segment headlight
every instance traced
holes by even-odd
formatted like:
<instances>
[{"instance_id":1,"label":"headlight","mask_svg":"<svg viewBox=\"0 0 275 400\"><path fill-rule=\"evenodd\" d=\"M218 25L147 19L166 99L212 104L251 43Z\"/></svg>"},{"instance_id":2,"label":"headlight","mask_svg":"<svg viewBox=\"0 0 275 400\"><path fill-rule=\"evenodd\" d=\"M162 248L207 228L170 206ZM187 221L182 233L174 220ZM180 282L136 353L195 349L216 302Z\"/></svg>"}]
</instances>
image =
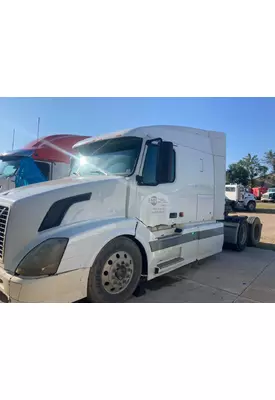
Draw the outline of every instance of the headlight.
<instances>
[{"instance_id":1,"label":"headlight","mask_svg":"<svg viewBox=\"0 0 275 400\"><path fill-rule=\"evenodd\" d=\"M43 276L54 275L57 271L62 258L66 248L68 242L68 238L52 238L54 239L49 239L43 242L30 251L21 261L18 266L15 272L17 275L26 276Z\"/></svg>"}]
</instances>

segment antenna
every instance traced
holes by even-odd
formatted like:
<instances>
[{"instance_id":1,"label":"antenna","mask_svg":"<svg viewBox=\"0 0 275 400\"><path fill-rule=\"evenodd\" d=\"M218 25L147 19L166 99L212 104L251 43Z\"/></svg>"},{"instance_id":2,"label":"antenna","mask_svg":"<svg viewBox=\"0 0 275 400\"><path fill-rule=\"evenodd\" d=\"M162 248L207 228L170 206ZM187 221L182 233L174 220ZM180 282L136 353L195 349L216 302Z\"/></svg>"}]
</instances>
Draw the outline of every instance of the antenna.
<instances>
[{"instance_id":1,"label":"antenna","mask_svg":"<svg viewBox=\"0 0 275 400\"><path fill-rule=\"evenodd\" d=\"M40 123L40 117L38 117L37 126L37 139L39 139L39 135Z\"/></svg>"},{"instance_id":2,"label":"antenna","mask_svg":"<svg viewBox=\"0 0 275 400\"><path fill-rule=\"evenodd\" d=\"M15 136L15 129L13 129L12 145L12 150L14 150Z\"/></svg>"}]
</instances>

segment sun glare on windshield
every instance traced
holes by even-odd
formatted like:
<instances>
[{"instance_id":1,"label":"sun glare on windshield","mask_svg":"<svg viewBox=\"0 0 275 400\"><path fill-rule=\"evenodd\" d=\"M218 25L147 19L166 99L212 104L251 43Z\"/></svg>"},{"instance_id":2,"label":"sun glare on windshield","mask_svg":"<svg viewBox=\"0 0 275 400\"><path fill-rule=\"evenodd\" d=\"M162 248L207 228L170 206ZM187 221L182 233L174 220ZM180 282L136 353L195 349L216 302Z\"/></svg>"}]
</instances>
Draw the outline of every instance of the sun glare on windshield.
<instances>
[{"instance_id":1,"label":"sun glare on windshield","mask_svg":"<svg viewBox=\"0 0 275 400\"><path fill-rule=\"evenodd\" d=\"M83 176L102 175L115 175L128 176L132 174L135 168L140 152L142 142L142 138L132 137L125 138L119 138L100 141L87 144L79 148L79 153L77 157L75 157L72 163L71 175Z\"/></svg>"}]
</instances>

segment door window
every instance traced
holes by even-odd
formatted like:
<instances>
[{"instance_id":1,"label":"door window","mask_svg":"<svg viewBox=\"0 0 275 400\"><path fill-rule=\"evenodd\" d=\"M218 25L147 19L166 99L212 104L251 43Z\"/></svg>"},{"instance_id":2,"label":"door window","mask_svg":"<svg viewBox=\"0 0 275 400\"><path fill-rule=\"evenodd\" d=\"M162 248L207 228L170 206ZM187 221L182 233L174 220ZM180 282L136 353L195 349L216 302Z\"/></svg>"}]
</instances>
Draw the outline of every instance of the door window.
<instances>
[{"instance_id":1,"label":"door window","mask_svg":"<svg viewBox=\"0 0 275 400\"><path fill-rule=\"evenodd\" d=\"M49 180L50 178L50 164L45 162L35 161L36 166L37 166L44 176L46 180Z\"/></svg>"},{"instance_id":2,"label":"door window","mask_svg":"<svg viewBox=\"0 0 275 400\"><path fill-rule=\"evenodd\" d=\"M156 177L158 158L158 145L152 144L150 144L147 149L146 156L144 164L142 176L143 180L143 184L148 185L157 185L157 181ZM173 151L172 170L171 178L170 180L166 182L161 182L164 183L169 183L174 182L175 178L175 151Z\"/></svg>"}]
</instances>

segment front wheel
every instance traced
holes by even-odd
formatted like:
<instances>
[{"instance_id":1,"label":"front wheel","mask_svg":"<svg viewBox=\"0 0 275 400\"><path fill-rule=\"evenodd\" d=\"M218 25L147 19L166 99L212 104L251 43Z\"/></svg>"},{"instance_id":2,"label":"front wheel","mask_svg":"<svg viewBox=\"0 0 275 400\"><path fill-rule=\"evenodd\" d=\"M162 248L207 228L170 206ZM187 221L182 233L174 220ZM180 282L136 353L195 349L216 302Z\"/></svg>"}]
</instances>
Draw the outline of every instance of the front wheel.
<instances>
[{"instance_id":1,"label":"front wheel","mask_svg":"<svg viewBox=\"0 0 275 400\"><path fill-rule=\"evenodd\" d=\"M254 212L256 208L256 202L254 201L249 201L247 205L246 206L247 211L252 212Z\"/></svg>"},{"instance_id":2,"label":"front wheel","mask_svg":"<svg viewBox=\"0 0 275 400\"><path fill-rule=\"evenodd\" d=\"M111 241L101 250L94 263L90 271L88 282L87 295L87 299L91 302L123 302L129 299L137 287L142 273L142 257L138 246L130 239L126 237L119 237Z\"/></svg>"}]
</instances>

